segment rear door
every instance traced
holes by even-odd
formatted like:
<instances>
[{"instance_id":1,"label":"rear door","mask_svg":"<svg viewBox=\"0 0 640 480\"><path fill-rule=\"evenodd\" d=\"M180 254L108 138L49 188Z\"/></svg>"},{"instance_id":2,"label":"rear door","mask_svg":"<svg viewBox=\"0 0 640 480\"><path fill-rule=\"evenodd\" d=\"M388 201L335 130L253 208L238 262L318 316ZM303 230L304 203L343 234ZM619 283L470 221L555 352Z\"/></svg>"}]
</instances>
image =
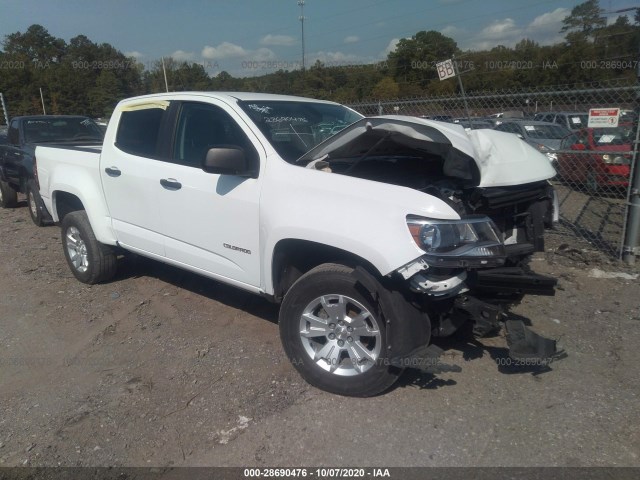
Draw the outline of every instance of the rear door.
<instances>
[{"instance_id":1,"label":"rear door","mask_svg":"<svg viewBox=\"0 0 640 480\"><path fill-rule=\"evenodd\" d=\"M167 258L212 275L255 287L260 286L259 241L259 207L261 179L206 173L201 167L208 149L218 146L240 146L255 165L263 163L265 152L242 119L225 104L212 99L212 103L182 102L178 110L171 160L163 165L159 180L163 182L158 195L158 207L163 212L162 227Z\"/></svg>"},{"instance_id":2,"label":"rear door","mask_svg":"<svg viewBox=\"0 0 640 480\"><path fill-rule=\"evenodd\" d=\"M111 143L105 142L101 157L101 175L104 193L118 242L129 249L164 257L164 241L161 232L161 211L158 206L160 186L161 168L167 156L165 129L169 128L167 124L170 104L165 101L148 101L144 103L124 106L120 113L119 124L115 140Z\"/></svg>"}]
</instances>

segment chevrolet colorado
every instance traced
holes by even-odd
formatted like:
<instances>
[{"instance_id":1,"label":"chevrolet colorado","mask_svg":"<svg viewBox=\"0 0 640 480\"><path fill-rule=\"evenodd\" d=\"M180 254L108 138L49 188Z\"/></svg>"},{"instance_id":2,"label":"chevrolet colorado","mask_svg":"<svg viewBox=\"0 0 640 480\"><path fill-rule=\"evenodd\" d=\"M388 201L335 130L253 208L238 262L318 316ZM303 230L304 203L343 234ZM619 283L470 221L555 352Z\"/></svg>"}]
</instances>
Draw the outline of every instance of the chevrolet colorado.
<instances>
[{"instance_id":1,"label":"chevrolet colorado","mask_svg":"<svg viewBox=\"0 0 640 480\"><path fill-rule=\"evenodd\" d=\"M297 97L248 93L182 92L137 97L119 102L108 125L102 149L37 147L39 191L54 220L60 222L64 255L76 279L89 284L109 280L115 273L117 251L124 249L216 279L280 302L279 329L285 352L297 370L312 385L341 395L375 396L392 385L406 366L423 366L443 352L431 344L432 337L452 335L463 323L472 322L474 333L481 336L506 326L511 355L517 358L549 358L557 354L555 344L508 317L508 307L526 294L554 295L555 279L533 273L526 262L534 251L543 250L543 230L553 223L555 195L548 179L556 174L546 157L512 134L487 130L466 131L460 126L411 117L396 116L367 118L340 104Z\"/></svg>"}]
</instances>

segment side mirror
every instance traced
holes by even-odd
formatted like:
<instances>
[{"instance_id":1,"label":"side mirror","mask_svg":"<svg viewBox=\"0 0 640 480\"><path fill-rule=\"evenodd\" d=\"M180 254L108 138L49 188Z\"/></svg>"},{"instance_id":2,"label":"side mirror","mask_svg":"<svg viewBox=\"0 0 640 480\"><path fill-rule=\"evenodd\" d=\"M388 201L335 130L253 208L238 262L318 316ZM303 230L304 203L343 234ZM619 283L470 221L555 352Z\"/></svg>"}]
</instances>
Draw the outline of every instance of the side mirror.
<instances>
[{"instance_id":1,"label":"side mirror","mask_svg":"<svg viewBox=\"0 0 640 480\"><path fill-rule=\"evenodd\" d=\"M524 139L523 135L519 133L516 134L520 139Z\"/></svg>"},{"instance_id":2,"label":"side mirror","mask_svg":"<svg viewBox=\"0 0 640 480\"><path fill-rule=\"evenodd\" d=\"M571 146L571 149L574 150L586 150L586 148L584 144L579 144L579 143Z\"/></svg>"},{"instance_id":3,"label":"side mirror","mask_svg":"<svg viewBox=\"0 0 640 480\"><path fill-rule=\"evenodd\" d=\"M235 146L219 146L208 150L202 165L202 169L208 173L257 178L257 172L251 167L243 149Z\"/></svg>"}]
</instances>

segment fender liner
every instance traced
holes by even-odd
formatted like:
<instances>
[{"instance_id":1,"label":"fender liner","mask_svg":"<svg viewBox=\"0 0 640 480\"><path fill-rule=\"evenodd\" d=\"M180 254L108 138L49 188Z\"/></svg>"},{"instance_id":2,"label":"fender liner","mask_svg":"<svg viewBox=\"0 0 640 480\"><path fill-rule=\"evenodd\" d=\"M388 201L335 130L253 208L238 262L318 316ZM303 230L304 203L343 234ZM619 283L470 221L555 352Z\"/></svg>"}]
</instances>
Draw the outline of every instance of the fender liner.
<instances>
[{"instance_id":1,"label":"fender liner","mask_svg":"<svg viewBox=\"0 0 640 480\"><path fill-rule=\"evenodd\" d=\"M404 357L418 349L425 346L430 342L431 334L431 323L428 315L417 308L399 291L391 286L385 286L374 276L361 266L357 266L353 274L359 284L368 294L380 309L386 325L387 358L394 358Z\"/></svg>"}]
</instances>

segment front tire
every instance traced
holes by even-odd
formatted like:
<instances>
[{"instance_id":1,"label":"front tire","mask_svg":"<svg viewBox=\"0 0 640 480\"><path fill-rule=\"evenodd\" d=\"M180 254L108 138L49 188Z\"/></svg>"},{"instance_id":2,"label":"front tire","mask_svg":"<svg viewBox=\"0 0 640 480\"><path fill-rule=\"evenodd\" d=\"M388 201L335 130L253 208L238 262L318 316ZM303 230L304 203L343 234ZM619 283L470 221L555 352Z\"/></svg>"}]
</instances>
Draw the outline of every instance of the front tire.
<instances>
[{"instance_id":1,"label":"front tire","mask_svg":"<svg viewBox=\"0 0 640 480\"><path fill-rule=\"evenodd\" d=\"M65 257L70 268L75 277L82 283L93 284L106 281L112 278L116 272L116 256L112 248L97 241L85 211L73 211L65 216L61 224L61 233Z\"/></svg>"},{"instance_id":2,"label":"front tire","mask_svg":"<svg viewBox=\"0 0 640 480\"><path fill-rule=\"evenodd\" d=\"M13 189L10 186L7 182L0 180L0 207L5 208L14 208L17 204L17 192Z\"/></svg>"},{"instance_id":3,"label":"front tire","mask_svg":"<svg viewBox=\"0 0 640 480\"><path fill-rule=\"evenodd\" d=\"M387 390L397 379L402 370L389 366L387 350L385 320L378 305L358 288L352 268L337 264L323 264L306 273L296 281L287 293L282 304L279 317L280 334L284 349L291 362L305 380L312 385L329 392L341 395L363 397L372 396Z\"/></svg>"}]
</instances>

